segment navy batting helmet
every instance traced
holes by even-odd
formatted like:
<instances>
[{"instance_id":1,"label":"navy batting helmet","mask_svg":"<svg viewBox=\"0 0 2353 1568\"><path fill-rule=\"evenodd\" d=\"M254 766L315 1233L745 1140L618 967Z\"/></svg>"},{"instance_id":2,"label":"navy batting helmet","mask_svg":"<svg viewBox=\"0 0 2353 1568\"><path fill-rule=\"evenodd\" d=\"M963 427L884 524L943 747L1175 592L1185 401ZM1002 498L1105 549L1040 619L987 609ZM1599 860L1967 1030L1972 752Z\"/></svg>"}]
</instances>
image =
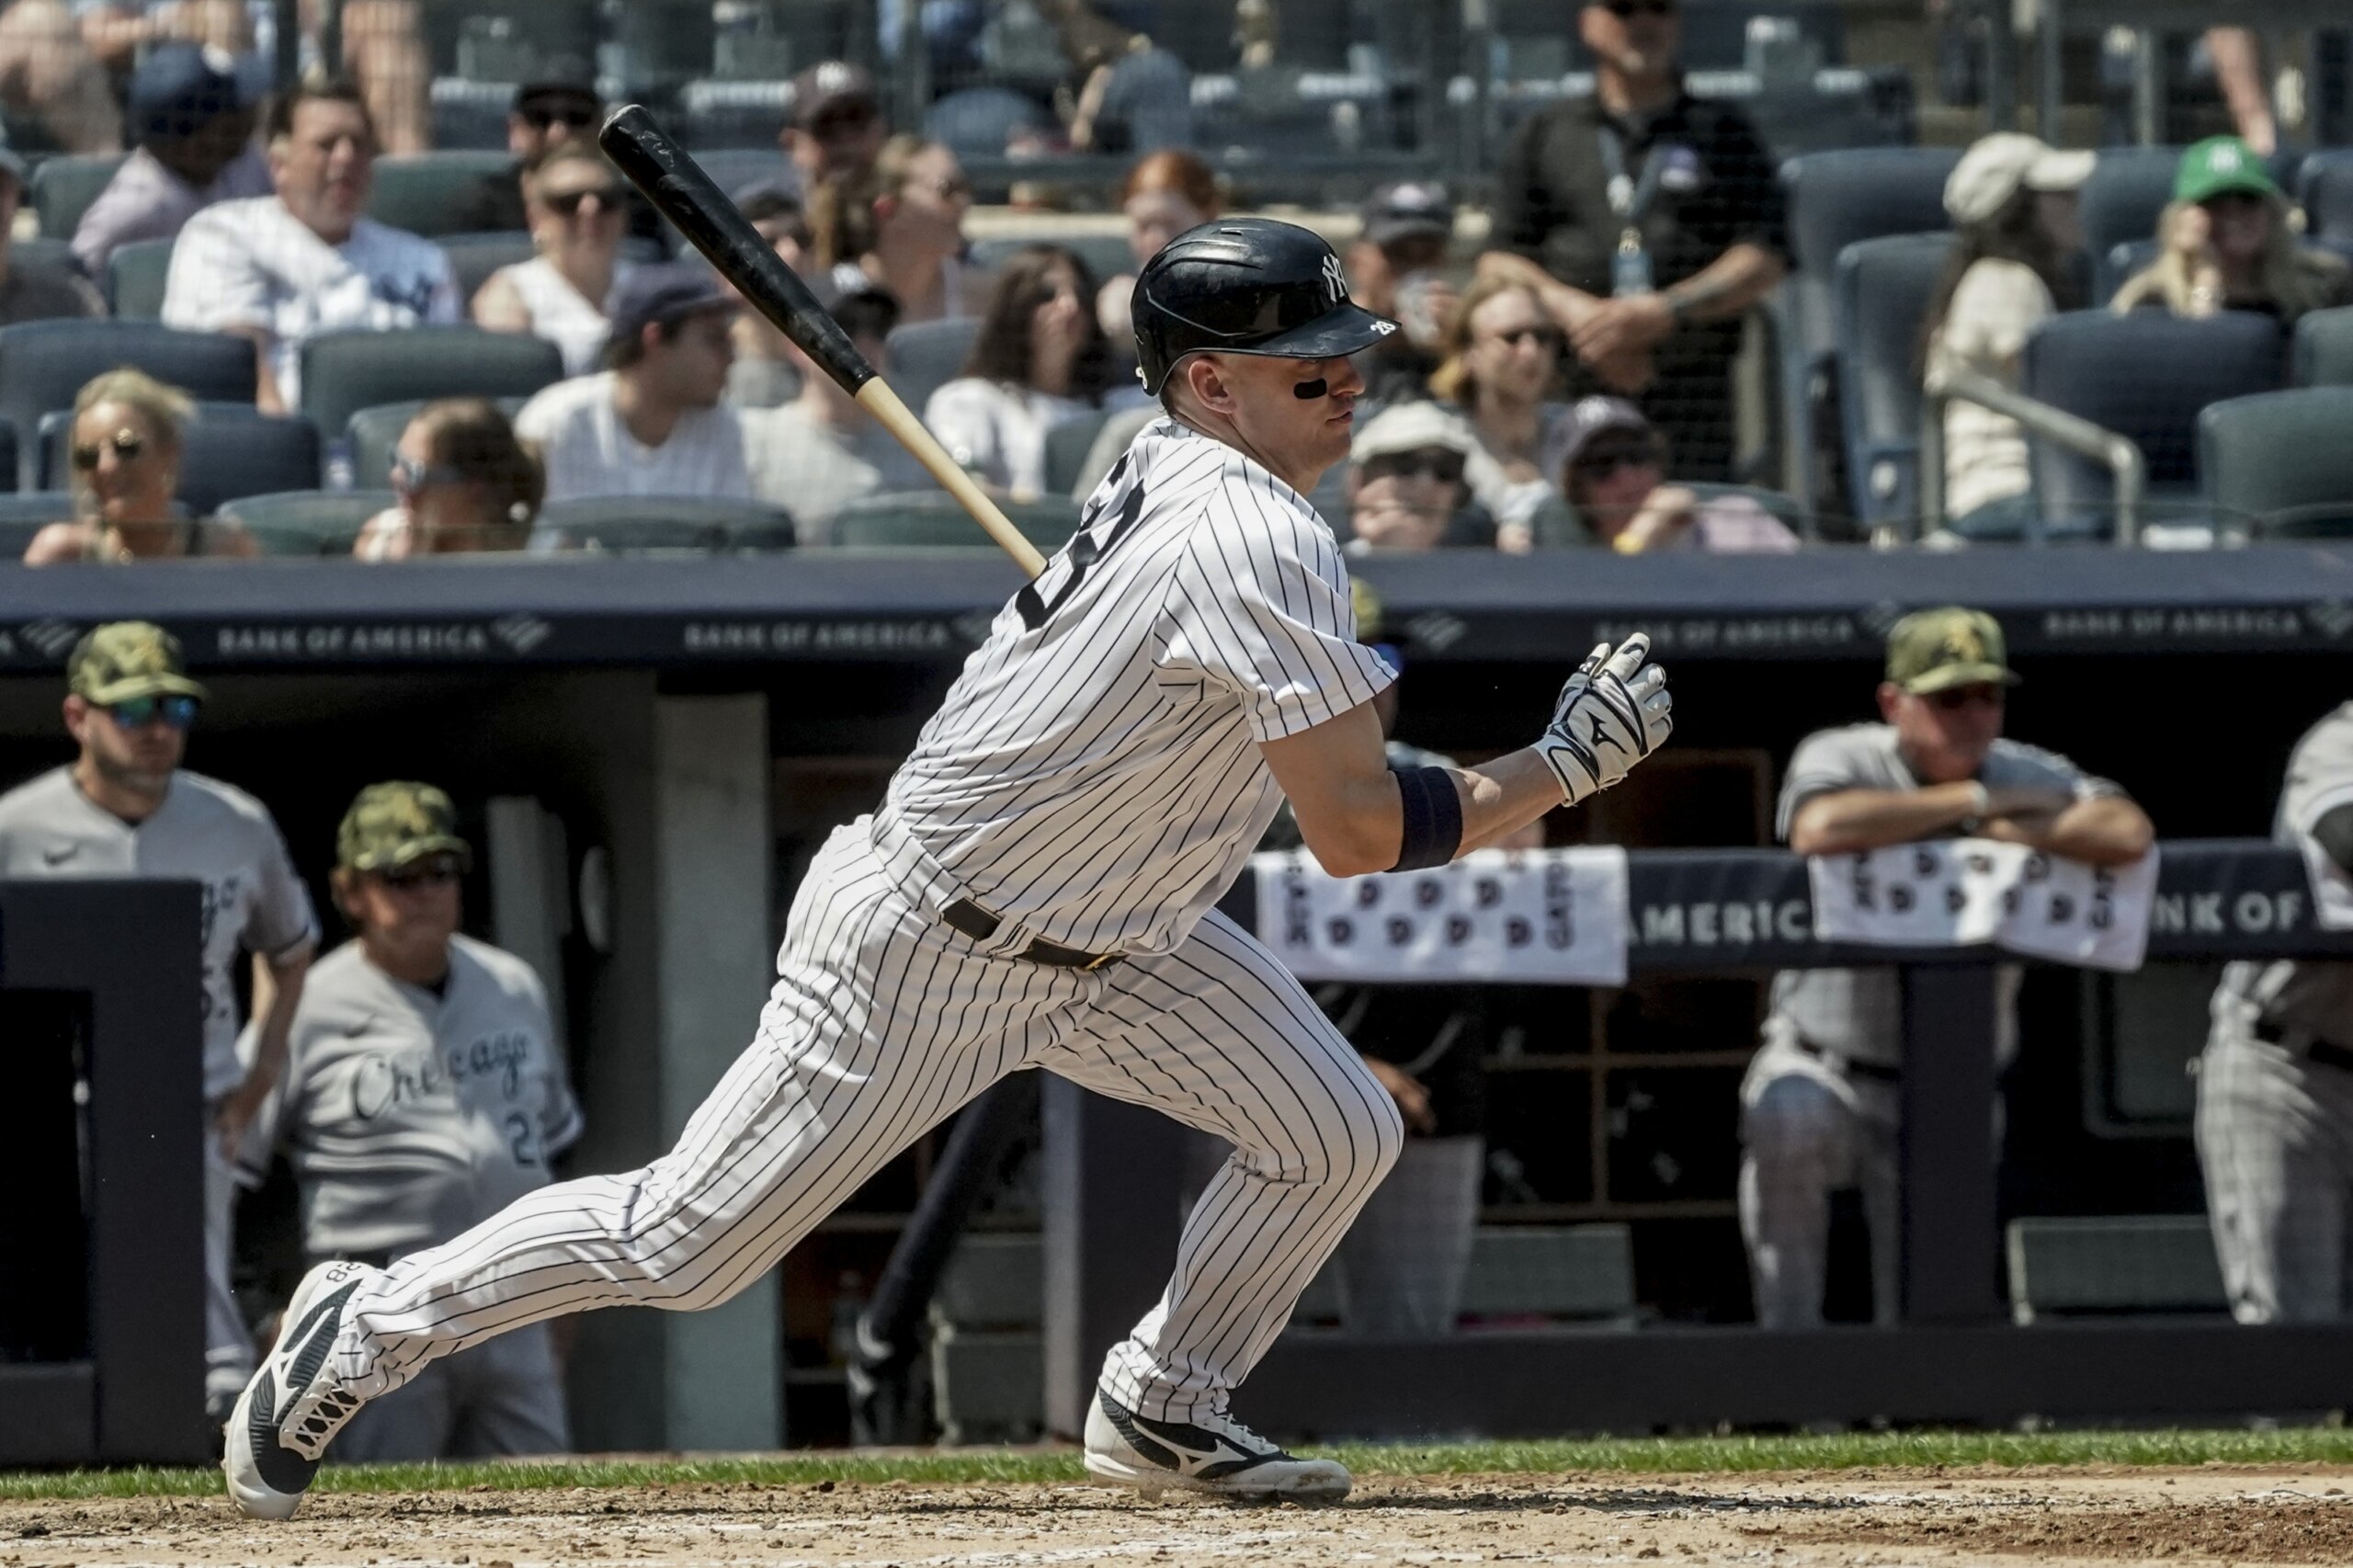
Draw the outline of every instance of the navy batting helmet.
<instances>
[{"instance_id":1,"label":"navy batting helmet","mask_svg":"<svg viewBox=\"0 0 2353 1568\"><path fill-rule=\"evenodd\" d=\"M1350 301L1340 259L1322 238L1305 228L1260 217L1215 220L1181 233L1150 259L1137 279L1131 304L1144 390L1157 396L1175 365L1192 353L1213 352L1298 358L1328 358L1354 354L1377 343L1397 326Z\"/></svg>"}]
</instances>

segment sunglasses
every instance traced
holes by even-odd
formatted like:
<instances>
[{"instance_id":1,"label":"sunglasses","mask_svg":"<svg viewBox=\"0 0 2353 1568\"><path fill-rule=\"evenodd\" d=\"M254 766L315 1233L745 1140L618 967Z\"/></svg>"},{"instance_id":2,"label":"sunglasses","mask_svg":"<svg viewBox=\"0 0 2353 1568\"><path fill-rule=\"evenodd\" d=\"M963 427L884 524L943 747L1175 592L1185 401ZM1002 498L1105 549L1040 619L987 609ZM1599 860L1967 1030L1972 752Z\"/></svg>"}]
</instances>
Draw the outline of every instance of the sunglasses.
<instances>
[{"instance_id":1,"label":"sunglasses","mask_svg":"<svg viewBox=\"0 0 2353 1568\"><path fill-rule=\"evenodd\" d=\"M1622 19L1642 16L1666 17L1675 14L1677 6L1673 0L1602 0L1603 7L1614 17Z\"/></svg>"},{"instance_id":2,"label":"sunglasses","mask_svg":"<svg viewBox=\"0 0 2353 1568\"><path fill-rule=\"evenodd\" d=\"M1654 465L1658 461L1655 450L1646 445L1607 449L1580 457L1572 467L1574 473L1581 477L1597 479L1605 477L1621 468Z\"/></svg>"},{"instance_id":3,"label":"sunglasses","mask_svg":"<svg viewBox=\"0 0 2353 1568\"><path fill-rule=\"evenodd\" d=\"M1532 342L1557 352L1565 346L1564 336L1558 328L1540 326L1525 326L1495 334L1495 340L1517 348Z\"/></svg>"},{"instance_id":4,"label":"sunglasses","mask_svg":"<svg viewBox=\"0 0 2353 1568\"><path fill-rule=\"evenodd\" d=\"M439 484L465 483L467 476L453 467L422 462L407 456L396 455L390 465L390 476L394 488L411 494Z\"/></svg>"},{"instance_id":5,"label":"sunglasses","mask_svg":"<svg viewBox=\"0 0 2353 1568\"><path fill-rule=\"evenodd\" d=\"M398 892L407 892L426 887L438 887L458 882L460 873L456 858L445 854L425 858L406 867L378 872L378 879L386 888Z\"/></svg>"},{"instance_id":6,"label":"sunglasses","mask_svg":"<svg viewBox=\"0 0 2353 1568\"><path fill-rule=\"evenodd\" d=\"M110 705L108 710L119 727L130 730L142 728L160 718L166 725L177 730L186 730L194 723L200 705L196 698L182 694L144 696L131 699Z\"/></svg>"},{"instance_id":7,"label":"sunglasses","mask_svg":"<svg viewBox=\"0 0 2353 1568\"><path fill-rule=\"evenodd\" d=\"M1465 460L1462 454L1440 449L1425 450L1382 455L1367 460L1364 465L1366 476L1370 479L1424 476L1449 484L1461 483L1465 470Z\"/></svg>"},{"instance_id":8,"label":"sunglasses","mask_svg":"<svg viewBox=\"0 0 2353 1568\"><path fill-rule=\"evenodd\" d=\"M536 108L522 111L522 119L535 131L543 131L559 123L574 131L584 130L595 124L597 118L597 111L592 108L574 106L562 108Z\"/></svg>"},{"instance_id":9,"label":"sunglasses","mask_svg":"<svg viewBox=\"0 0 2353 1568\"><path fill-rule=\"evenodd\" d=\"M602 186L545 194L539 198L542 204L560 216L572 217L578 212L585 199L592 196L598 200L602 213L618 213L622 195L617 187Z\"/></svg>"},{"instance_id":10,"label":"sunglasses","mask_svg":"<svg viewBox=\"0 0 2353 1568\"><path fill-rule=\"evenodd\" d=\"M123 461L135 461L142 454L145 443L142 437L131 430L124 429L97 443L74 446L70 459L74 469L86 473L94 472L98 467L104 449L110 447Z\"/></svg>"},{"instance_id":11,"label":"sunglasses","mask_svg":"<svg viewBox=\"0 0 2353 1568\"><path fill-rule=\"evenodd\" d=\"M1949 688L1927 695L1925 699L1933 708L1947 713L1958 713L1974 705L1998 710L2006 705L2006 693L2002 686L1981 684Z\"/></svg>"}]
</instances>

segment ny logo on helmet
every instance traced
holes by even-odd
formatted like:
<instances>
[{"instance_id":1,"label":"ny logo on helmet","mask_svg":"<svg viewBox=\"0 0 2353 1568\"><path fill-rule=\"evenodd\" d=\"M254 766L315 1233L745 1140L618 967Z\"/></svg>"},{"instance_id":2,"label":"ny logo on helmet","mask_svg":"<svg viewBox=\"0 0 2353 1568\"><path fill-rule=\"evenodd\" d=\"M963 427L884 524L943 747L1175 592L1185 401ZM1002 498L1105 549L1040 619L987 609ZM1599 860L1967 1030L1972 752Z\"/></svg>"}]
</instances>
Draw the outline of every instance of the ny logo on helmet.
<instances>
[{"instance_id":1,"label":"ny logo on helmet","mask_svg":"<svg viewBox=\"0 0 2353 1568\"><path fill-rule=\"evenodd\" d=\"M1332 305L1336 307L1345 302L1347 297L1347 283L1339 258L1336 255L1326 254L1322 262L1322 279L1326 289Z\"/></svg>"}]
</instances>

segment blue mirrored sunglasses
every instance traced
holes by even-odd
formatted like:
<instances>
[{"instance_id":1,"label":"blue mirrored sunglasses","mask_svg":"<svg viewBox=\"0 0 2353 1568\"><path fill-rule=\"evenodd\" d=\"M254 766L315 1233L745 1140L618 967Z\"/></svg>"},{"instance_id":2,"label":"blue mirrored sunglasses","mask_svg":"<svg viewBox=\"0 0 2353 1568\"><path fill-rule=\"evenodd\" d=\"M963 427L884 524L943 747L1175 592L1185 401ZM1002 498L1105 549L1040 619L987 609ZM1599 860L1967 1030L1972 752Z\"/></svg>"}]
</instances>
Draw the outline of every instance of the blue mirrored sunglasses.
<instances>
[{"instance_id":1,"label":"blue mirrored sunglasses","mask_svg":"<svg viewBox=\"0 0 2353 1568\"><path fill-rule=\"evenodd\" d=\"M176 695L151 695L130 699L108 706L108 710L118 724L126 729L141 728L159 718L172 728L185 730L193 725L200 706L198 699L189 696Z\"/></svg>"}]
</instances>

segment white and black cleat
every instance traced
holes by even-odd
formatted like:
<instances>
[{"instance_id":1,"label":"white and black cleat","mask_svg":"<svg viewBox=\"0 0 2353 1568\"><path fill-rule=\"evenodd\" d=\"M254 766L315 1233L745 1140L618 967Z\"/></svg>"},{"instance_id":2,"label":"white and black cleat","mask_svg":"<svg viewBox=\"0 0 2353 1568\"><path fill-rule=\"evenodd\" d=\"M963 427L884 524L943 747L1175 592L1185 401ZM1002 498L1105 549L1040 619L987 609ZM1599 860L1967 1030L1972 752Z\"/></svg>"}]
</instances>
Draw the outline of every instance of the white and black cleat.
<instances>
[{"instance_id":1,"label":"white and black cleat","mask_svg":"<svg viewBox=\"0 0 2353 1568\"><path fill-rule=\"evenodd\" d=\"M1103 1480L1132 1486L1150 1498L1167 1489L1177 1488L1251 1501L1326 1505L1345 1499L1352 1484L1348 1470L1333 1460L1298 1459L1227 1416L1217 1414L1185 1423L1150 1418L1124 1407L1100 1388L1085 1427L1085 1464L1089 1473Z\"/></svg>"},{"instance_id":2,"label":"white and black cleat","mask_svg":"<svg viewBox=\"0 0 2353 1568\"><path fill-rule=\"evenodd\" d=\"M286 1519L296 1512L328 1442L363 1403L358 1395L338 1388L323 1373L340 1327L345 1303L359 1286L381 1271L356 1263L339 1261L317 1265L303 1277L283 1313L278 1344L239 1396L226 1428L223 1466L229 1496L245 1515L258 1518Z\"/></svg>"}]
</instances>

